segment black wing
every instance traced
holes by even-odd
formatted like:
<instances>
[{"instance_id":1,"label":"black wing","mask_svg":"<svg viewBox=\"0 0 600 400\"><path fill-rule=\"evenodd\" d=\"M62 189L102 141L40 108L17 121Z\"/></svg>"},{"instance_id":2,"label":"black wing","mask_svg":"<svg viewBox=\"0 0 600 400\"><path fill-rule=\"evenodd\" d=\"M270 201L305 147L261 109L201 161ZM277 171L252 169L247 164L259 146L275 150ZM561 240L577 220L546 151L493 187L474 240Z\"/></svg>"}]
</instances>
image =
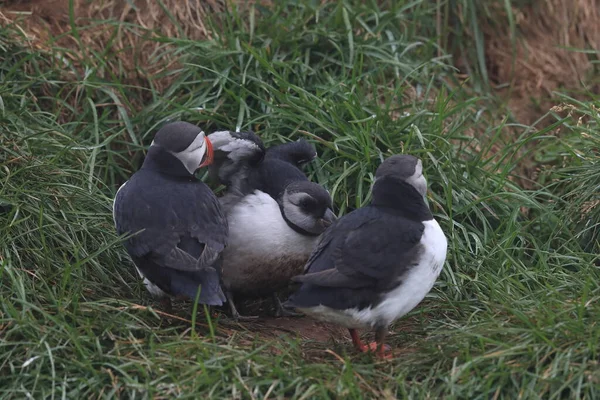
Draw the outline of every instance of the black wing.
<instances>
[{"instance_id":1,"label":"black wing","mask_svg":"<svg viewBox=\"0 0 600 400\"><path fill-rule=\"evenodd\" d=\"M384 291L393 287L409 269L413 267L421 250L420 241L424 228L423 224L384 212L375 207L367 206L351 213L336 221L321 237L307 263L305 275L297 276L293 280L304 284L290 299L289 306L306 307L321 304L336 308L361 307L372 300L374 292Z\"/></svg>"},{"instance_id":2,"label":"black wing","mask_svg":"<svg viewBox=\"0 0 600 400\"><path fill-rule=\"evenodd\" d=\"M190 182L174 184L156 176L148 176L148 172L140 171L120 190L115 201L114 216L118 234L135 234L124 243L128 251L133 257L150 257L158 264L165 267L182 271L193 271L212 266L226 245L228 232L227 222L214 195L207 186L200 182Z\"/></svg>"}]
</instances>

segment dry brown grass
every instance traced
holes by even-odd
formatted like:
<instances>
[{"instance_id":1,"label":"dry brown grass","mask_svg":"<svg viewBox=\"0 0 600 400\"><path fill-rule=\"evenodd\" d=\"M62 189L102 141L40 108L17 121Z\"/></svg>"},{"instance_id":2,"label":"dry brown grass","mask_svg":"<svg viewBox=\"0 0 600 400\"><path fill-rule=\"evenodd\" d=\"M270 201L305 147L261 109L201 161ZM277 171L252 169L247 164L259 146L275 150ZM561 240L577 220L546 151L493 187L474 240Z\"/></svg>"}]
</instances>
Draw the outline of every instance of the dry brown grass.
<instances>
[{"instance_id":1,"label":"dry brown grass","mask_svg":"<svg viewBox=\"0 0 600 400\"><path fill-rule=\"evenodd\" d=\"M153 40L158 36L198 40L215 38L218 34L219 14L235 8L242 12L257 1L238 0L74 0L74 22L78 29L79 39L72 34L69 0L17 0L0 3L0 24L16 23L24 33L27 45L56 52L53 41L66 50L62 54L74 67L75 73L66 71L66 80L79 80L85 63L102 61L103 65L97 65L100 77L118 73L120 82L140 88L154 87L160 94L178 75L165 73L177 69L179 61L173 46ZM494 20L480 21L485 37L486 64L491 82L503 87L496 92L505 98L512 113L520 123L531 124L557 104L551 93L559 89L576 90L585 84L594 85L594 67L587 53L570 51L569 48L600 50L600 0L540 0L528 6L512 9L516 26L516 41L512 38L503 4L497 4L493 12ZM520 163L517 175L528 177L519 184L526 187L537 178L538 168L530 159ZM419 97L414 89L405 91L401 104L413 102ZM503 134L506 141L520 133L514 129L505 128ZM486 144L475 141L472 150L478 154ZM484 134L472 128L472 137L483 140ZM495 144L488 150L491 158L497 153L499 144ZM493 115L490 123L500 123L501 115ZM217 22L214 27L207 23L208 17ZM92 53L107 55L104 57L90 57ZM397 118L400 114L394 110L391 118ZM262 0L260 4L269 5L269 0ZM115 20L127 24L114 24ZM380 97L375 89L374 96Z\"/></svg>"},{"instance_id":2,"label":"dry brown grass","mask_svg":"<svg viewBox=\"0 0 600 400\"><path fill-rule=\"evenodd\" d=\"M491 18L482 17L478 22L484 36L486 69L495 94L505 101L508 109L517 122L526 125L536 124L538 130L554 122L551 118L540 119L562 101L553 96L555 91L566 91L576 98L586 100L586 91L598 94L600 82L590 55L574 49L590 51L600 51L600 0L537 0L526 6L519 6L519 2L514 1L511 11L515 24L514 37L508 23L509 19L503 2L485 2ZM534 160L533 144L521 148L514 157L521 160L515 166L514 175L522 178L510 177L513 181L523 188L534 188L540 172L540 165ZM500 152L501 142L508 143L521 134L524 128L515 126L504 126L501 133L501 140L492 146L486 156L493 157ZM472 130L471 134L476 140L470 150L480 154L486 144L478 141L485 137L480 130ZM455 65L463 72L470 70L465 63L473 62L460 54L454 54ZM503 118L503 112L489 116L489 126L498 126ZM463 27L469 26L469 20L460 20ZM459 18L464 18L464 14L459 10L455 15ZM468 74L458 74L459 78L469 78ZM558 130L547 134L561 135ZM472 32L467 31L465 35L470 36Z\"/></svg>"},{"instance_id":3,"label":"dry brown grass","mask_svg":"<svg viewBox=\"0 0 600 400\"><path fill-rule=\"evenodd\" d=\"M499 94L507 97L508 105L519 122L530 124L534 122L556 104L551 93L559 89L577 90L586 85L594 85L594 67L588 54L570 50L568 48L600 51L600 0L542 0L521 8L513 7L517 34L516 41L512 40L503 6L499 5L496 11L497 19L484 24L488 73L492 82L497 84L510 83L509 88L499 90Z\"/></svg>"},{"instance_id":4,"label":"dry brown grass","mask_svg":"<svg viewBox=\"0 0 600 400\"><path fill-rule=\"evenodd\" d=\"M97 60L97 57L90 57L91 52L108 55L103 60L106 64L98 70L102 76L120 70L122 82L145 88L151 83L159 92L167 87L175 76L159 75L164 71L177 68L177 55L169 53L169 46L151 39L160 36L197 40L213 38L212 28L206 23L208 14L214 17L233 6L243 9L255 1L238 0L136 0L74 0L74 22L78 29L79 39L72 33L69 0L19 0L0 3L1 23L16 23L24 33L28 45L51 51L53 41L67 50L64 55L79 71L83 60ZM132 25L115 24L114 21L128 23Z\"/></svg>"},{"instance_id":5,"label":"dry brown grass","mask_svg":"<svg viewBox=\"0 0 600 400\"><path fill-rule=\"evenodd\" d=\"M121 71L122 81L143 88L151 84L160 92L170 84L175 76L160 73L177 68L177 56L169 53L169 46L153 40L157 35L197 40L214 38L215 34L206 22L209 15L213 17L234 7L243 10L257 1L247 0L163 0L164 8L159 0L74 0L74 21L79 30L80 42L70 31L69 0L13 0L0 4L0 23L17 22L28 39L29 46L51 49L51 41L54 36L58 44L69 51L64 55L78 68L83 60L90 60L88 52L102 53L107 51L106 64L99 72ZM576 89L589 80L594 68L587 54L570 51L566 48L591 49L600 51L600 0L541 0L522 8L513 7L517 33L516 43L512 38L503 4L496 5L493 13L495 17L493 21L481 21L485 38L487 67L492 84L511 84L497 92L505 97L512 112L519 121L530 125L553 106L552 92L558 89ZM109 20L132 23L128 26L114 24ZM264 0L260 4L270 4Z\"/></svg>"}]
</instances>

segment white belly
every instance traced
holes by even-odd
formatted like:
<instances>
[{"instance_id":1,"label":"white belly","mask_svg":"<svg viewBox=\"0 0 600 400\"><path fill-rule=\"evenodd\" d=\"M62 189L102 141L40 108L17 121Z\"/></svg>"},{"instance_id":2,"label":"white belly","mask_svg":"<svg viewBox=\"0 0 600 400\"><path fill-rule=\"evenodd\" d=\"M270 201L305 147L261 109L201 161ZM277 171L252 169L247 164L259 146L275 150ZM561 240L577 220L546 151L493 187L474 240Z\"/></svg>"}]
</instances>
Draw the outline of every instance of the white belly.
<instances>
[{"instance_id":1,"label":"white belly","mask_svg":"<svg viewBox=\"0 0 600 400\"><path fill-rule=\"evenodd\" d=\"M115 205L119 191L129 182L127 181L120 186L115 194L115 196L113 200L112 213L113 211L113 221L115 225L116 228L117 224L115 213Z\"/></svg>"},{"instance_id":2,"label":"white belly","mask_svg":"<svg viewBox=\"0 0 600 400\"><path fill-rule=\"evenodd\" d=\"M292 276L301 274L304 266L317 240L317 236L306 236L298 233L289 227L283 218L278 204L272 197L262 191L255 191L255 193L246 197L232 208L228 214L229 233L228 244L223 254L223 263L222 267L224 283L229 290L251 292L275 289L279 286L287 284Z\"/></svg>"},{"instance_id":3,"label":"white belly","mask_svg":"<svg viewBox=\"0 0 600 400\"><path fill-rule=\"evenodd\" d=\"M146 288L151 295L156 298L161 298L169 296L164 292L157 286L148 280L136 266L136 270L140 276L142 279L143 277L143 282Z\"/></svg>"},{"instance_id":4,"label":"white belly","mask_svg":"<svg viewBox=\"0 0 600 400\"><path fill-rule=\"evenodd\" d=\"M436 220L424 221L425 229L421 240L424 250L421 256L421 262L410 270L407 274L402 277L402 284L386 294L384 298L377 306L361 309L335 310L321 305L310 309L300 309L305 313L323 320L351 328L372 327L376 325L389 325L395 320L405 315L418 305L431 290L442 269L446 258L447 246L447 240Z\"/></svg>"}]
</instances>

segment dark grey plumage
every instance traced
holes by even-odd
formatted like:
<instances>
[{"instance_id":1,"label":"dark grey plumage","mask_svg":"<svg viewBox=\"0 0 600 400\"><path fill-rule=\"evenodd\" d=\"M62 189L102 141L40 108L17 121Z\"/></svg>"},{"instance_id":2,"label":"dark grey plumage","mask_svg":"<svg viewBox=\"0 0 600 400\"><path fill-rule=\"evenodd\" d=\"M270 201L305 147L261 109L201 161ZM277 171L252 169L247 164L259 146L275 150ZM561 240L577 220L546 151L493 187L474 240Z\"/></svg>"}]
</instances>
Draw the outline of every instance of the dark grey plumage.
<instances>
[{"instance_id":1,"label":"dark grey plumage","mask_svg":"<svg viewBox=\"0 0 600 400\"><path fill-rule=\"evenodd\" d=\"M384 294L398 285L398 278L412 268L421 251L419 244L424 228L423 224L418 221L408 220L399 215L382 212L373 207L367 206L348 214L334 223L322 236L307 263L307 274L295 277L294 281L312 285L303 287L290 298L288 305L294 307L309 307L323 305L341 310L355 308L359 310L379 304Z\"/></svg>"},{"instance_id":2,"label":"dark grey plumage","mask_svg":"<svg viewBox=\"0 0 600 400\"><path fill-rule=\"evenodd\" d=\"M156 295L181 295L194 299L200 284L200 303L211 305L221 305L226 300L220 285L219 265L221 253L226 246L228 230L227 221L214 194L206 185L195 178L193 173L204 158L211 160L210 145L200 129L190 124L180 122L166 125L158 131L141 168L120 188L115 197L113 214L117 231L120 235L125 234L134 235L125 240L124 244L139 272L145 278L148 289Z\"/></svg>"},{"instance_id":3,"label":"dark grey plumage","mask_svg":"<svg viewBox=\"0 0 600 400\"><path fill-rule=\"evenodd\" d=\"M230 224L230 244L224 253L223 279L226 289L233 293L249 296L271 295L288 284L290 278L300 272L317 238L336 217L331 210L332 202L329 193L321 186L308 180L300 166L316 157L316 150L311 144L303 140L278 145L265 150L257 136L250 132L242 134L222 131L210 135L219 161L215 163L215 175L221 177L221 182L227 185L227 190L221 200ZM237 316L237 311L231 310Z\"/></svg>"},{"instance_id":4,"label":"dark grey plumage","mask_svg":"<svg viewBox=\"0 0 600 400\"><path fill-rule=\"evenodd\" d=\"M296 140L298 141L280 144L269 148L266 152L266 159L277 159L288 163L300 168L317 157L317 153L315 147L310 143L302 139Z\"/></svg>"},{"instance_id":5,"label":"dark grey plumage","mask_svg":"<svg viewBox=\"0 0 600 400\"><path fill-rule=\"evenodd\" d=\"M355 210L336 221L320 238L306 265L305 274L292 279L302 284L284 305L298 309L317 318L340 324L349 328L356 347L364 351L368 348L359 341L356 328L376 327L380 354L383 355L383 342L388 325L415 307L431 288L441 270L446 255L447 241L424 200L427 184L422 174L421 161L414 157L403 155L389 157L377 170L372 202L368 206Z\"/></svg>"}]
</instances>

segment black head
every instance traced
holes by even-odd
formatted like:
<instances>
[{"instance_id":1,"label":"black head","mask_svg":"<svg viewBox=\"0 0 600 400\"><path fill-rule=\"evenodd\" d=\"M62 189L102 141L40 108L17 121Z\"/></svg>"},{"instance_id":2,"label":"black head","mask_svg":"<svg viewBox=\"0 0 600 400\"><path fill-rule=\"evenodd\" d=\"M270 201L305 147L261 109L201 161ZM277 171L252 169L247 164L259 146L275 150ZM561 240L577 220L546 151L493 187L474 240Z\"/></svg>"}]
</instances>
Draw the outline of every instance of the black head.
<instances>
[{"instance_id":1,"label":"black head","mask_svg":"<svg viewBox=\"0 0 600 400\"><path fill-rule=\"evenodd\" d=\"M300 139L295 142L290 142L270 147L267 151L267 157L276 158L291 163L296 166L299 167L311 161L317 157L317 153L314 145L303 139Z\"/></svg>"},{"instance_id":2,"label":"black head","mask_svg":"<svg viewBox=\"0 0 600 400\"><path fill-rule=\"evenodd\" d=\"M315 183L308 181L294 181L287 186L280 201L283 215L287 222L299 231L306 234L315 235L319 235L336 220L335 215L332 210L332 199L328 192L321 186Z\"/></svg>"},{"instance_id":3,"label":"black head","mask_svg":"<svg viewBox=\"0 0 600 400\"><path fill-rule=\"evenodd\" d=\"M161 147L172 153L178 153L184 150L190 146L198 136L200 134L204 134L200 128L190 123L182 121L169 123L161 127L155 135L152 145Z\"/></svg>"},{"instance_id":4,"label":"black head","mask_svg":"<svg viewBox=\"0 0 600 400\"><path fill-rule=\"evenodd\" d=\"M255 164L259 162L263 159L265 152L265 148L263 142L254 132L250 131L237 132L229 131L216 131L208 136L212 144L215 151L219 153L221 158L227 158L236 163L243 162L250 164Z\"/></svg>"},{"instance_id":5,"label":"black head","mask_svg":"<svg viewBox=\"0 0 600 400\"><path fill-rule=\"evenodd\" d=\"M213 145L214 153L214 162L209 169L211 178L217 180L228 187L235 186L235 190L246 191L241 187L247 185L249 167L252 168L261 163L266 152L264 146L260 138L252 131L239 132L225 131L217 131L207 136Z\"/></svg>"},{"instance_id":6,"label":"black head","mask_svg":"<svg viewBox=\"0 0 600 400\"><path fill-rule=\"evenodd\" d=\"M248 143L252 143L264 153L265 149L264 145L262 141L256 133L252 131L243 131L239 132L230 132L231 136L235 139L237 139L248 142Z\"/></svg>"},{"instance_id":7,"label":"black head","mask_svg":"<svg viewBox=\"0 0 600 400\"><path fill-rule=\"evenodd\" d=\"M211 163L213 158L212 145L201 129L195 125L185 122L173 122L165 125L157 132L151 145L143 165L171 174L178 175L193 175L197 169Z\"/></svg>"},{"instance_id":8,"label":"black head","mask_svg":"<svg viewBox=\"0 0 600 400\"><path fill-rule=\"evenodd\" d=\"M394 155L385 160L379 167L376 172L376 181L385 178L389 178L407 183L414 187L421 196L425 196L427 189L427 182L423 174L422 162L419 158L409 155Z\"/></svg>"}]
</instances>

